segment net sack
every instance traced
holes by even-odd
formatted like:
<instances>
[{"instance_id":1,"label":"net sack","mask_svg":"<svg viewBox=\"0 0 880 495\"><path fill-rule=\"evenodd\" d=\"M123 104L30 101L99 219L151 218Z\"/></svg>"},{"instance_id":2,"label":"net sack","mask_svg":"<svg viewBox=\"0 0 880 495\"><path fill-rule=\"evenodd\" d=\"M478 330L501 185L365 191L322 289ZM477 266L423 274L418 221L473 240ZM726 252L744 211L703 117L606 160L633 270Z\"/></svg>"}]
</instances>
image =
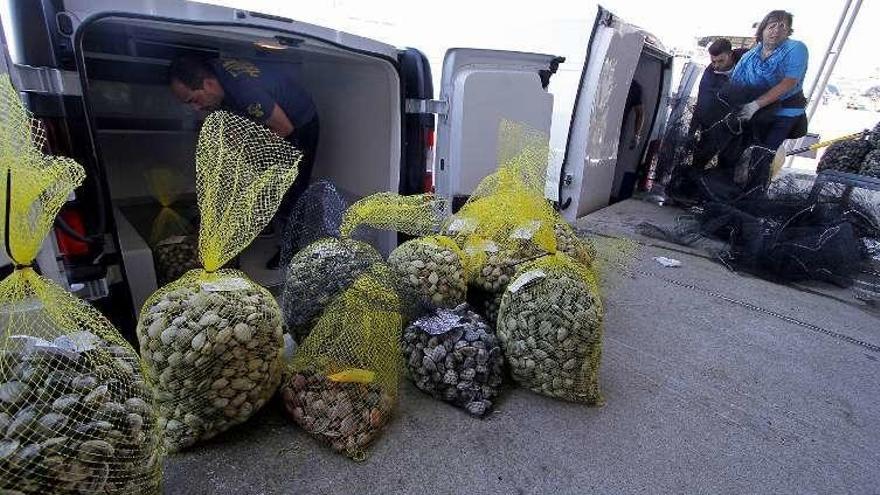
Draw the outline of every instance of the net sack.
<instances>
[{"instance_id":1,"label":"net sack","mask_svg":"<svg viewBox=\"0 0 880 495\"><path fill-rule=\"evenodd\" d=\"M145 178L152 195L160 205L160 209L151 225L148 242L152 250L158 285L164 285L178 278L188 271L200 267L197 247L198 239L195 225L176 209L176 204L186 190L175 171L165 168L157 168L149 171Z\"/></svg>"},{"instance_id":2,"label":"net sack","mask_svg":"<svg viewBox=\"0 0 880 495\"><path fill-rule=\"evenodd\" d=\"M598 373L601 356L603 308L599 296L595 275L587 268L562 254L544 257L520 267L504 294L499 312L497 332L514 380L525 388L551 397L594 405L602 402L598 381Z\"/></svg>"},{"instance_id":3,"label":"net sack","mask_svg":"<svg viewBox=\"0 0 880 495\"><path fill-rule=\"evenodd\" d=\"M397 399L401 360L400 345L402 322L399 301L388 266L377 262L329 305L315 327L297 351L289 368L289 378L282 388L282 396L286 410L292 419L308 432L337 451L358 460L365 458L364 451L391 417Z\"/></svg>"},{"instance_id":4,"label":"net sack","mask_svg":"<svg viewBox=\"0 0 880 495\"><path fill-rule=\"evenodd\" d=\"M393 193L378 193L363 198L351 205L344 213L338 227L340 238L329 237L314 242L294 255L288 264L282 301L287 329L298 343L307 336L328 303L345 291L353 282L371 266L383 259L378 251L367 243L353 239L353 235L361 235L365 227L397 231L411 235L424 235L438 230L444 203L432 195L401 196ZM407 299L414 305L408 310L414 312L419 298L410 290L411 297ZM407 289L401 283L400 289Z\"/></svg>"},{"instance_id":5,"label":"net sack","mask_svg":"<svg viewBox=\"0 0 880 495\"><path fill-rule=\"evenodd\" d=\"M503 378L504 358L495 332L487 321L471 310L466 303L451 309L441 308L430 314L411 323L403 332L403 353L408 376L419 389L437 398L461 407L474 416L481 417L490 412L495 398L500 395Z\"/></svg>"},{"instance_id":6,"label":"net sack","mask_svg":"<svg viewBox=\"0 0 880 495\"><path fill-rule=\"evenodd\" d=\"M393 231L414 236L421 236L438 232L446 208L444 200L431 194L422 194L405 196L389 192L380 192L362 198L354 203L345 211L340 229L340 235L345 238L353 237L359 228L368 227L381 230Z\"/></svg>"},{"instance_id":7,"label":"net sack","mask_svg":"<svg viewBox=\"0 0 880 495\"><path fill-rule=\"evenodd\" d=\"M0 204L2 208L0 227L7 253L17 268L0 283L0 491L4 493L51 494L159 493L161 481L161 442L149 384L137 354L102 314L30 268L61 206L84 178L83 168L71 159L42 155L43 129L23 107L7 76L0 79Z\"/></svg>"},{"instance_id":8,"label":"net sack","mask_svg":"<svg viewBox=\"0 0 880 495\"><path fill-rule=\"evenodd\" d=\"M400 291L406 305L413 308L414 314L422 314L435 308L441 307L452 308L464 302L466 297L469 259L450 237L437 235L418 238L404 242L390 253L388 261L397 278Z\"/></svg>"},{"instance_id":9,"label":"net sack","mask_svg":"<svg viewBox=\"0 0 880 495\"><path fill-rule=\"evenodd\" d=\"M382 261L381 255L370 245L360 241L349 239L326 238L314 242L294 255L288 265L287 276L282 295L282 306L285 324L288 331L297 343L302 343L314 327L327 305L342 293L373 265Z\"/></svg>"},{"instance_id":10,"label":"net sack","mask_svg":"<svg viewBox=\"0 0 880 495\"><path fill-rule=\"evenodd\" d=\"M283 235L281 246L280 266L287 267L294 255L309 245L319 240L332 237L338 238L343 215L347 209L348 204L332 183L326 180L320 180L311 184L300 197L295 204L287 221Z\"/></svg>"},{"instance_id":11,"label":"net sack","mask_svg":"<svg viewBox=\"0 0 880 495\"><path fill-rule=\"evenodd\" d=\"M249 244L271 219L285 192L295 180L300 154L270 130L246 119L226 112L214 112L206 119L200 132L196 158L197 197L200 211L199 254L204 269L193 270L157 291L145 302L137 327L142 355L157 385L156 396L166 445L170 451L176 451L213 436L247 419L271 397L281 380L283 349L282 322L280 308L272 295L239 271L220 268Z\"/></svg>"},{"instance_id":12,"label":"net sack","mask_svg":"<svg viewBox=\"0 0 880 495\"><path fill-rule=\"evenodd\" d=\"M180 277L187 272L200 267L198 248L198 235L177 235L160 240L153 248L153 255L158 285L164 285Z\"/></svg>"}]
</instances>

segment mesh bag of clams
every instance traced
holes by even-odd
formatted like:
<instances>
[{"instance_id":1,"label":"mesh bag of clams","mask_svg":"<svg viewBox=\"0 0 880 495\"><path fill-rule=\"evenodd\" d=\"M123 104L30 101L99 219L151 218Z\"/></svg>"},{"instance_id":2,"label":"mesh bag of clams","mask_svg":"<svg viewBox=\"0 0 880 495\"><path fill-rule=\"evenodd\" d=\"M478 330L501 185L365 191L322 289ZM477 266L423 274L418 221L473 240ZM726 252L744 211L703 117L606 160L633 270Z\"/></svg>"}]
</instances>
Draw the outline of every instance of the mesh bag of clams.
<instances>
[{"instance_id":1,"label":"mesh bag of clams","mask_svg":"<svg viewBox=\"0 0 880 495\"><path fill-rule=\"evenodd\" d=\"M329 237L313 242L295 254L287 266L282 302L285 323L292 337L300 344L317 322L327 305L346 290L359 276L376 263L382 261L380 253L367 243L352 238L361 226L402 232L413 235L421 235L438 229L441 203L429 195L405 196L389 193L378 193L361 199L348 207L337 228L341 238ZM411 302L419 300L414 291L410 290L407 300ZM426 280L431 274L424 273Z\"/></svg>"},{"instance_id":2,"label":"mesh bag of clams","mask_svg":"<svg viewBox=\"0 0 880 495\"><path fill-rule=\"evenodd\" d=\"M366 228L396 232L419 238L405 242L389 254L388 260L393 269L394 279L403 304L404 321L408 321L438 306L455 305L464 300L464 278L465 261L453 240L440 236L433 236L439 231L447 206L446 201L431 194L423 194L403 196L393 193L384 192L367 196L356 202L346 211L340 231L343 236L352 236Z\"/></svg>"},{"instance_id":3,"label":"mesh bag of clams","mask_svg":"<svg viewBox=\"0 0 880 495\"><path fill-rule=\"evenodd\" d=\"M61 206L84 177L83 168L70 159L41 155L44 139L41 127L24 109L6 75L0 82L0 161L3 182L0 197L3 238L7 255L15 265L15 270L0 283L0 437L0 494L158 494L161 483L161 440L151 392L138 355L105 318L91 306L68 293L30 267Z\"/></svg>"},{"instance_id":4,"label":"mesh bag of clams","mask_svg":"<svg viewBox=\"0 0 880 495\"><path fill-rule=\"evenodd\" d=\"M293 208L285 226L282 239L280 265L286 269L294 255L306 247L317 241L328 238L338 238L340 225L348 204L332 182L325 180L318 180L310 185L299 198Z\"/></svg>"},{"instance_id":5,"label":"mesh bag of clams","mask_svg":"<svg viewBox=\"0 0 880 495\"><path fill-rule=\"evenodd\" d=\"M400 343L402 324L399 298L394 287L390 271L385 263L376 263L329 305L313 330L295 354L281 392L286 411L297 424L335 450L357 460L365 459L365 450L391 417L397 398L400 369Z\"/></svg>"},{"instance_id":6,"label":"mesh bag of clams","mask_svg":"<svg viewBox=\"0 0 880 495\"><path fill-rule=\"evenodd\" d=\"M296 178L299 153L268 129L238 116L224 112L214 112L206 119L200 132L196 160L197 197L201 216L199 239L199 252L204 269L193 270L157 291L145 302L137 327L141 353L156 384L156 397L166 445L170 451L176 451L213 436L247 419L271 397L281 380L283 349L281 310L271 294L240 271L220 268L251 242L272 217L283 195Z\"/></svg>"},{"instance_id":7,"label":"mesh bag of clams","mask_svg":"<svg viewBox=\"0 0 880 495\"><path fill-rule=\"evenodd\" d=\"M541 256L563 251L585 265L590 265L597 254L589 241L581 240L544 197L548 156L548 139L546 134L509 121L502 121L499 132L499 167L497 171L483 179L463 207L445 223L443 231L458 242L475 267L470 280L469 300L494 326L500 301L505 288L520 265Z\"/></svg>"},{"instance_id":8,"label":"mesh bag of clams","mask_svg":"<svg viewBox=\"0 0 880 495\"><path fill-rule=\"evenodd\" d=\"M419 389L437 398L462 407L473 415L481 417L490 411L494 400L499 394L503 379L503 355L494 330L481 316L471 310L466 303L451 309L442 308L411 323L403 332L403 353L408 376Z\"/></svg>"},{"instance_id":9,"label":"mesh bag of clams","mask_svg":"<svg viewBox=\"0 0 880 495\"><path fill-rule=\"evenodd\" d=\"M819 161L817 169L821 171L826 169L852 173L859 173L864 159L872 148L871 143L862 137L849 140L840 141L832 144L826 149Z\"/></svg>"},{"instance_id":10,"label":"mesh bag of clams","mask_svg":"<svg viewBox=\"0 0 880 495\"><path fill-rule=\"evenodd\" d=\"M536 260L520 267L504 293L499 311L497 332L514 380L525 388L551 397L590 404L602 404L598 382L598 373L601 355L603 310L594 273L590 269L563 254L559 253Z\"/></svg>"},{"instance_id":11,"label":"mesh bag of clams","mask_svg":"<svg viewBox=\"0 0 880 495\"><path fill-rule=\"evenodd\" d=\"M352 239L325 238L312 243L294 255L287 269L287 276L282 295L282 305L284 318L287 330L297 343L301 343L309 334L328 304L346 290L360 276L374 264L382 261L381 255L371 245Z\"/></svg>"},{"instance_id":12,"label":"mesh bag of clams","mask_svg":"<svg viewBox=\"0 0 880 495\"><path fill-rule=\"evenodd\" d=\"M164 285L178 278L188 271L200 267L198 255L198 241L193 224L188 220L175 208L175 204L183 194L185 187L178 173L166 168L156 168L146 174L146 181L153 196L161 207L150 228L149 243L152 249L158 285Z\"/></svg>"},{"instance_id":13,"label":"mesh bag of clams","mask_svg":"<svg viewBox=\"0 0 880 495\"><path fill-rule=\"evenodd\" d=\"M451 237L435 235L409 240L392 250L387 261L394 271L403 295L407 300L407 306L418 308L413 313L420 314L431 309L440 307L453 308L466 301L467 281L471 270L468 258Z\"/></svg>"}]
</instances>

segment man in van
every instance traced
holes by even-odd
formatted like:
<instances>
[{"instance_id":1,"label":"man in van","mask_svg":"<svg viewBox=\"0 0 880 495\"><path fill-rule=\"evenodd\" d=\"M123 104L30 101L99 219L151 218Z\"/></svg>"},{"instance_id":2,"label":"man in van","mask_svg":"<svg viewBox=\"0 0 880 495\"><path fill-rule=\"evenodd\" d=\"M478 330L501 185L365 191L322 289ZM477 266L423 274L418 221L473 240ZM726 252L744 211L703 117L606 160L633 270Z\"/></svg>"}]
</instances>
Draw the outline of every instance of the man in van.
<instances>
[{"instance_id":1,"label":"man in van","mask_svg":"<svg viewBox=\"0 0 880 495\"><path fill-rule=\"evenodd\" d=\"M295 68L290 64L227 58L219 58L207 60L184 56L174 60L169 69L169 82L172 91L180 101L200 111L227 110L263 124L296 147L302 154L297 178L285 195L273 221L276 232L281 234L296 201L307 188L315 158L319 137L319 121L315 105L311 97L298 80ZM271 257L266 268L278 268L280 252Z\"/></svg>"}]
</instances>

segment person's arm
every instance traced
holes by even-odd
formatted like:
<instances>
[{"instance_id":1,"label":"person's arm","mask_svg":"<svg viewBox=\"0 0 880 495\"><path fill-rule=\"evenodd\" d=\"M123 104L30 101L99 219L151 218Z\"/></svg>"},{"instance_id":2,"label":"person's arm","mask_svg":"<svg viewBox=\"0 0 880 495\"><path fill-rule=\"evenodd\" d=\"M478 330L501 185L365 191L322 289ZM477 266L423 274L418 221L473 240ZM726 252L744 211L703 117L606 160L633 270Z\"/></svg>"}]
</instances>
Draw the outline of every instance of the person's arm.
<instances>
[{"instance_id":1,"label":"person's arm","mask_svg":"<svg viewBox=\"0 0 880 495\"><path fill-rule=\"evenodd\" d=\"M795 78L785 77L782 81L766 92L754 101L758 104L759 108L762 108L775 102L797 85L799 80Z\"/></svg>"},{"instance_id":2,"label":"person's arm","mask_svg":"<svg viewBox=\"0 0 880 495\"><path fill-rule=\"evenodd\" d=\"M283 138L287 138L295 130L294 126L284 111L276 103L274 105L268 119L264 123L277 134Z\"/></svg>"}]
</instances>

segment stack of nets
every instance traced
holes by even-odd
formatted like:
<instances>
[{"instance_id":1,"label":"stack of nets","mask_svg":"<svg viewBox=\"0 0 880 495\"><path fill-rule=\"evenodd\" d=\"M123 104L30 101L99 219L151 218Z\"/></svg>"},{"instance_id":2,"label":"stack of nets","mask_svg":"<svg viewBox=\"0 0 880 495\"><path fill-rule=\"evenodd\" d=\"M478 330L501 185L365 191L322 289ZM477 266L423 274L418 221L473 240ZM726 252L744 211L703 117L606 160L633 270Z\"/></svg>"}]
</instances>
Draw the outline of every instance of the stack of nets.
<instances>
[{"instance_id":1,"label":"stack of nets","mask_svg":"<svg viewBox=\"0 0 880 495\"><path fill-rule=\"evenodd\" d=\"M203 269L192 270L154 293L145 303L137 327L141 351L151 378L157 382L156 396L166 445L173 452L208 438L246 420L273 395L281 379L283 350L281 311L272 294L240 272L221 268L250 243L272 218L284 194L296 178L300 154L271 131L244 118L225 112L214 112L206 119L200 132L196 158L197 195L200 212L199 251Z\"/></svg>"},{"instance_id":2,"label":"stack of nets","mask_svg":"<svg viewBox=\"0 0 880 495\"><path fill-rule=\"evenodd\" d=\"M813 194L813 181L802 181L790 175L772 182L766 195L739 198L734 201L709 201L698 209L692 221L679 223L672 229L643 225L642 233L690 245L703 239L724 241L723 245L713 253L729 267L779 282L825 281L840 286L849 286L872 259L872 248L880 238L880 213L876 197L872 191L856 190L848 195L843 194L843 185L827 184L819 194Z\"/></svg>"},{"instance_id":3,"label":"stack of nets","mask_svg":"<svg viewBox=\"0 0 880 495\"><path fill-rule=\"evenodd\" d=\"M0 492L11 494L158 494L161 482L162 444L149 383L136 352L98 311L40 275L31 266L61 206L84 178L83 168L70 159L42 155L45 138L41 126L26 112L6 75L0 81L0 175L3 181L0 191L0 228L7 255L15 265L15 271L0 283L0 483Z\"/></svg>"}]
</instances>

